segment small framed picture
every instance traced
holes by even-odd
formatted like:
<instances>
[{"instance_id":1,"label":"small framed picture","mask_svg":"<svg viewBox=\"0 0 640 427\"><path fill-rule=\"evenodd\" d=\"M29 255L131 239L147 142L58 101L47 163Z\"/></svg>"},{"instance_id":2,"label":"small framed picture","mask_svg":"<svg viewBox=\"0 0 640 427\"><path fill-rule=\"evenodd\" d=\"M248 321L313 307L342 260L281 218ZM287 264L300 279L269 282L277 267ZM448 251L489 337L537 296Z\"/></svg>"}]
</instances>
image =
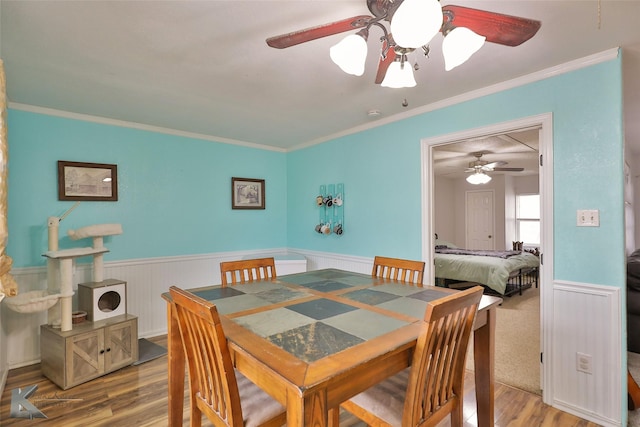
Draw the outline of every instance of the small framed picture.
<instances>
[{"instance_id":1,"label":"small framed picture","mask_svg":"<svg viewBox=\"0 0 640 427\"><path fill-rule=\"evenodd\" d=\"M58 199L70 201L118 201L117 165L111 164L88 163L65 161L58 161Z\"/></svg>"},{"instance_id":2,"label":"small framed picture","mask_svg":"<svg viewBox=\"0 0 640 427\"><path fill-rule=\"evenodd\" d=\"M265 180L261 179L256 179L232 177L232 209L265 209Z\"/></svg>"}]
</instances>

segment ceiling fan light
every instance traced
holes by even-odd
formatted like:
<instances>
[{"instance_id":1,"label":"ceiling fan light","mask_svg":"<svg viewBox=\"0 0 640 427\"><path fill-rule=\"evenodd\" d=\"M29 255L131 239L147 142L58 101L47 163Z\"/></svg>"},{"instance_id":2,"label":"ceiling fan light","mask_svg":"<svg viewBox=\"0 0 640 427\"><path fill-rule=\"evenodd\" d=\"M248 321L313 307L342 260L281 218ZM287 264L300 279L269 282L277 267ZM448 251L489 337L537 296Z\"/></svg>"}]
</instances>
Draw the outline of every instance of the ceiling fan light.
<instances>
[{"instance_id":1,"label":"ceiling fan light","mask_svg":"<svg viewBox=\"0 0 640 427\"><path fill-rule=\"evenodd\" d=\"M364 72L367 53L366 33L359 32L348 36L338 43L330 48L330 56L333 62L341 68L346 73L357 76L362 76Z\"/></svg>"},{"instance_id":2,"label":"ceiling fan light","mask_svg":"<svg viewBox=\"0 0 640 427\"><path fill-rule=\"evenodd\" d=\"M471 184L476 185L485 184L491 181L491 177L483 172L482 171L478 171L466 177L466 181Z\"/></svg>"},{"instance_id":3,"label":"ceiling fan light","mask_svg":"<svg viewBox=\"0 0 640 427\"><path fill-rule=\"evenodd\" d=\"M413 72L413 68L409 63L396 60L391 63L381 84L382 87L396 88L415 87L416 83Z\"/></svg>"},{"instance_id":4,"label":"ceiling fan light","mask_svg":"<svg viewBox=\"0 0 640 427\"><path fill-rule=\"evenodd\" d=\"M472 55L482 47L487 37L481 36L469 29L464 27L457 27L447 33L443 41L442 48L445 64L445 70L448 71L467 61Z\"/></svg>"},{"instance_id":5,"label":"ceiling fan light","mask_svg":"<svg viewBox=\"0 0 640 427\"><path fill-rule=\"evenodd\" d=\"M443 16L442 7L438 0L404 0L393 15L390 25L390 30L397 45L407 48L418 48L428 44L435 35L439 32L443 22Z\"/></svg>"}]
</instances>

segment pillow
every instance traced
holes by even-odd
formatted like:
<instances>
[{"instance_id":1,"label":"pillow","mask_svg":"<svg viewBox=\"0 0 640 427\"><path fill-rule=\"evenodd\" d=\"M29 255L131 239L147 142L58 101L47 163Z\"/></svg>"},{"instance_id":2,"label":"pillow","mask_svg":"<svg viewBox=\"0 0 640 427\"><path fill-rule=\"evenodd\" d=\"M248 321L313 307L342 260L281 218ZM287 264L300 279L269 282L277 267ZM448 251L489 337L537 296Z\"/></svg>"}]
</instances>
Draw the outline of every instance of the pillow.
<instances>
[{"instance_id":1,"label":"pillow","mask_svg":"<svg viewBox=\"0 0 640 427\"><path fill-rule=\"evenodd\" d=\"M435 239L434 242L434 246L437 248L458 248L457 246L447 241L440 239Z\"/></svg>"}]
</instances>

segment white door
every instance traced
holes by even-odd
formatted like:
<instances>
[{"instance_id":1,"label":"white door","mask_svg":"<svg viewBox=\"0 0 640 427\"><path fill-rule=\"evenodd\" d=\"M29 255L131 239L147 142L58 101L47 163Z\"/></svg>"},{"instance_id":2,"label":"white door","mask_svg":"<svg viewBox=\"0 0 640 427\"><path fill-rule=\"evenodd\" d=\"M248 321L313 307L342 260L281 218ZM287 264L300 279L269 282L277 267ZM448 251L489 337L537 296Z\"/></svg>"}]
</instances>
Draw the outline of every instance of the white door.
<instances>
[{"instance_id":1,"label":"white door","mask_svg":"<svg viewBox=\"0 0 640 427\"><path fill-rule=\"evenodd\" d=\"M494 237L494 195L493 191L470 191L466 193L466 246L468 249L491 250L495 250Z\"/></svg>"}]
</instances>

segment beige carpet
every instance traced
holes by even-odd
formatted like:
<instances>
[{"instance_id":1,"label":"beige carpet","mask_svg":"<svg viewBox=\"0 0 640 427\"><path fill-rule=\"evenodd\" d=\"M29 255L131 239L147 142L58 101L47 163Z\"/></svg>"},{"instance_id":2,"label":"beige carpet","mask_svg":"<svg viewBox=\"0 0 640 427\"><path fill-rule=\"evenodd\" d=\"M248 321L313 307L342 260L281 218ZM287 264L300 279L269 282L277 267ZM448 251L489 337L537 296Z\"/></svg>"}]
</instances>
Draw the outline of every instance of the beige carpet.
<instances>
[{"instance_id":1,"label":"beige carpet","mask_svg":"<svg viewBox=\"0 0 640 427\"><path fill-rule=\"evenodd\" d=\"M523 295L514 295L510 297L505 297L502 305L497 308L496 336L496 354L495 373L496 381L530 392L541 395L540 382L540 294L538 288L531 288L523 291ZM473 360L471 352L467 358L467 369L473 370ZM473 347L470 342L470 352Z\"/></svg>"}]
</instances>

